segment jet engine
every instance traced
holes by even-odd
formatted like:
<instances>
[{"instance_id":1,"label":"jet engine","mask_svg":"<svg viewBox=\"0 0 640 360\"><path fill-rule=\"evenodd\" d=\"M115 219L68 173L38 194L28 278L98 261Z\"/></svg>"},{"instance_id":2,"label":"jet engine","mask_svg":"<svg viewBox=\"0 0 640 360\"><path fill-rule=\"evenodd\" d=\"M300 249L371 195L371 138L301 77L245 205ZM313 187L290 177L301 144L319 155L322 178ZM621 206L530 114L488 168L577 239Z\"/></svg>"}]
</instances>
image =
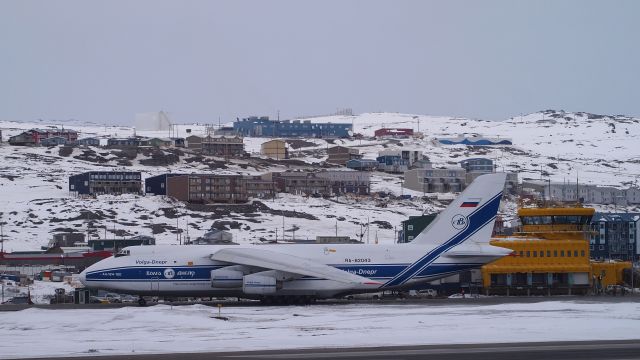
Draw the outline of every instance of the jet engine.
<instances>
[{"instance_id":1,"label":"jet engine","mask_svg":"<svg viewBox=\"0 0 640 360\"><path fill-rule=\"evenodd\" d=\"M241 271L222 268L223 269L212 270L210 274L211 274L211 286L214 288L239 288L243 286L243 279L244 273Z\"/></svg>"},{"instance_id":2,"label":"jet engine","mask_svg":"<svg viewBox=\"0 0 640 360\"><path fill-rule=\"evenodd\" d=\"M243 276L242 285L242 289L245 294L255 294L260 295L273 294L277 292L278 286L276 279L273 277L254 274Z\"/></svg>"}]
</instances>

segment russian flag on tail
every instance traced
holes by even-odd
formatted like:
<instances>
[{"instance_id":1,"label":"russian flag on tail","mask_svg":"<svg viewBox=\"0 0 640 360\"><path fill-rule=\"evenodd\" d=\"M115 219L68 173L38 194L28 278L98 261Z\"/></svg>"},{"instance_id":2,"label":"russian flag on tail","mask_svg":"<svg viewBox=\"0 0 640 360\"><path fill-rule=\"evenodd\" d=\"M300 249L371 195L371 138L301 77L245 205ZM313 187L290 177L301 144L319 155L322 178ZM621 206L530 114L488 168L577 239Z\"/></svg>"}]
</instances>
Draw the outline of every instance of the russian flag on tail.
<instances>
[{"instance_id":1,"label":"russian flag on tail","mask_svg":"<svg viewBox=\"0 0 640 360\"><path fill-rule=\"evenodd\" d=\"M472 198L465 201L463 201L460 207L470 207L474 208L478 206L482 199L478 198Z\"/></svg>"}]
</instances>

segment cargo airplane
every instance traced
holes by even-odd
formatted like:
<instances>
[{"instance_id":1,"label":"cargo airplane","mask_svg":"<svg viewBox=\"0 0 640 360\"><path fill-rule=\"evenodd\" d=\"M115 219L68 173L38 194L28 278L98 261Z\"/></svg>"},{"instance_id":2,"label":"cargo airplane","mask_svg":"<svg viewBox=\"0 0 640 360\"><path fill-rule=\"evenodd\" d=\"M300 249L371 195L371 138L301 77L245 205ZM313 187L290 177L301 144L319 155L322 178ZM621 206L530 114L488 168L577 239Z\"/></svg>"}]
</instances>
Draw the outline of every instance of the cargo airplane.
<instances>
[{"instance_id":1,"label":"cargo airplane","mask_svg":"<svg viewBox=\"0 0 640 360\"><path fill-rule=\"evenodd\" d=\"M188 246L164 245L126 247L116 254L89 267L80 274L80 280L87 287L140 295L139 305L145 305L144 296L174 296L179 297L228 296L258 299L267 304L308 303L316 299L331 298L348 294L411 289L431 281L478 267L509 254L511 250L489 244L505 181L505 173L481 175L423 231L409 243L385 245L343 244L208 245Z\"/></svg>"}]
</instances>

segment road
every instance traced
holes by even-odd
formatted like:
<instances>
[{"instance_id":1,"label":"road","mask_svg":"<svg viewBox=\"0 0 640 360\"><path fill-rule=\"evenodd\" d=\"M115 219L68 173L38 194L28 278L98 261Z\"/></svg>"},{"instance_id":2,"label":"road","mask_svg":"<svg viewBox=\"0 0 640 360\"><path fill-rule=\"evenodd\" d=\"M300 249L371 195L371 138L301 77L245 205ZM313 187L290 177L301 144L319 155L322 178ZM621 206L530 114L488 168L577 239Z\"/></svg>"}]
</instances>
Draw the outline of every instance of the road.
<instances>
[{"instance_id":1,"label":"road","mask_svg":"<svg viewBox=\"0 0 640 360\"><path fill-rule=\"evenodd\" d=\"M366 304L389 305L396 305L404 303L411 304L421 304L433 306L468 305L493 305L507 303L534 303L546 301L575 301L599 303L640 302L640 296L636 295L634 296L629 295L625 296L553 296L549 297L541 296L533 296L529 297L515 296L510 297L502 296L496 296L476 298L462 298L414 299L354 300L326 300L318 301L314 306L349 304ZM126 303L124 304L66 304L44 305L28 305L24 304L16 305L8 304L0 305L0 311L18 311L33 307L37 308L54 310L73 309L94 309L117 308L130 306L137 307L137 303ZM216 307L219 303L226 307L247 306L263 306L257 301L246 300L242 301L230 300L221 300L215 301L198 302L202 304ZM196 304L193 302L166 302L162 304L178 306ZM149 302L148 306L158 305L158 303Z\"/></svg>"},{"instance_id":2,"label":"road","mask_svg":"<svg viewBox=\"0 0 640 360\"><path fill-rule=\"evenodd\" d=\"M100 354L99 360L167 360L171 359L192 360L209 360L302 359L342 359L359 360L382 359L407 360L427 359L432 360L477 360L481 359L504 360L508 359L531 360L612 359L640 359L640 341L636 340L624 341L557 342L535 343L506 343L484 344L446 345L412 346L363 348L317 349L256 351L246 352L177 353L169 354L151 354L106 356ZM67 357L61 357L56 359L83 360L97 360L95 356Z\"/></svg>"}]
</instances>

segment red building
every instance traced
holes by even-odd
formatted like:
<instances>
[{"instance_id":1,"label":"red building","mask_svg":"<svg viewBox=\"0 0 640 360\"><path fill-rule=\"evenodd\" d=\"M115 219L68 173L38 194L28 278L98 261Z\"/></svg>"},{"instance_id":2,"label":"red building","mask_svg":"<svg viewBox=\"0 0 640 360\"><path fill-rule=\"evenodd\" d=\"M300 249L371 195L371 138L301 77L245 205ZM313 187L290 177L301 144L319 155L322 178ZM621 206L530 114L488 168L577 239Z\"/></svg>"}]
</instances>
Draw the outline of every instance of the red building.
<instances>
[{"instance_id":1,"label":"red building","mask_svg":"<svg viewBox=\"0 0 640 360\"><path fill-rule=\"evenodd\" d=\"M375 137L387 137L402 138L413 137L414 133L413 129L405 128L381 128L374 132Z\"/></svg>"},{"instance_id":2,"label":"red building","mask_svg":"<svg viewBox=\"0 0 640 360\"><path fill-rule=\"evenodd\" d=\"M58 137L64 138L68 144L74 142L78 139L78 132L74 130L56 129L32 129L10 138L9 139L9 143L12 145L40 145L41 140L49 138Z\"/></svg>"}]
</instances>

